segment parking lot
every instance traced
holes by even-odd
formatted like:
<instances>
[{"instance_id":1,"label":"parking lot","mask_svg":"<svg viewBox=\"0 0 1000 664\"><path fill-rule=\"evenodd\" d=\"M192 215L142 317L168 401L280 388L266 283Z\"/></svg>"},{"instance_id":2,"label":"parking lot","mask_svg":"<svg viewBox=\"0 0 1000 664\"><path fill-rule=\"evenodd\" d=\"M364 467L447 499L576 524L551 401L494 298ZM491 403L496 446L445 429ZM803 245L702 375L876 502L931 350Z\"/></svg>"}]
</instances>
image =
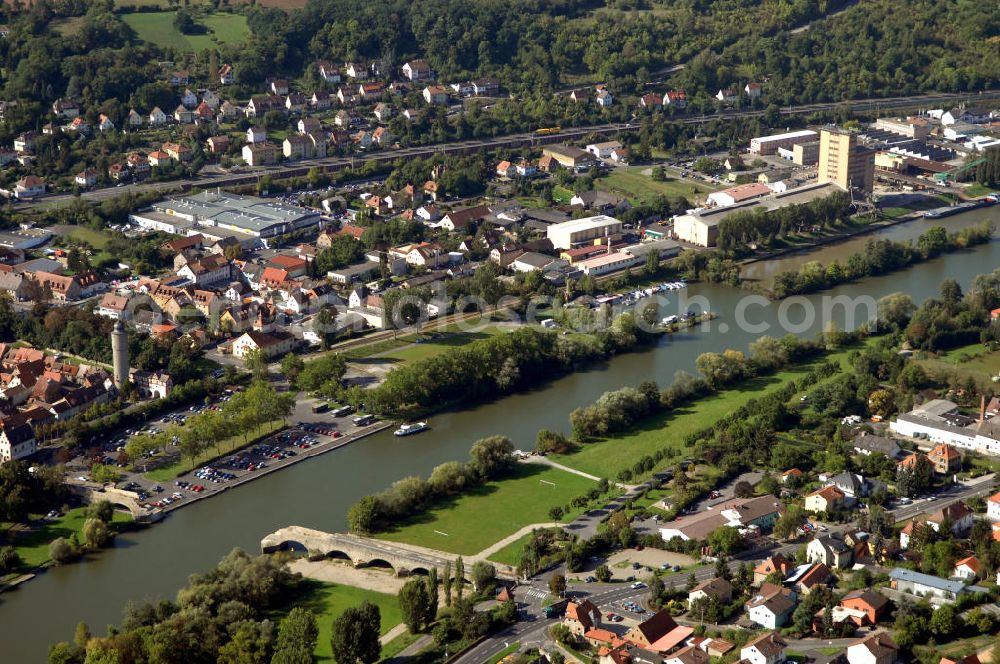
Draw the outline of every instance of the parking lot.
<instances>
[{"instance_id":1,"label":"parking lot","mask_svg":"<svg viewBox=\"0 0 1000 664\"><path fill-rule=\"evenodd\" d=\"M217 410L233 393L229 390L211 402L174 411L160 416L143 427L119 432L98 447L91 447L91 456L80 456L70 462L69 481L90 482L87 470L93 461L122 467L122 480L115 486L135 493L142 506L152 511L169 511L194 498L208 495L317 454L336 448L390 425L369 415L357 415L343 411L314 413L306 401L298 402L293 417L301 418L292 426L275 433L249 447L243 448L183 475L168 483L149 480L142 474L146 467L141 461L136 463L137 472L128 471L119 454L131 436L161 431L173 423L182 425L188 417L204 410ZM166 449L155 452L150 457L179 454L174 440Z\"/></svg>"}]
</instances>

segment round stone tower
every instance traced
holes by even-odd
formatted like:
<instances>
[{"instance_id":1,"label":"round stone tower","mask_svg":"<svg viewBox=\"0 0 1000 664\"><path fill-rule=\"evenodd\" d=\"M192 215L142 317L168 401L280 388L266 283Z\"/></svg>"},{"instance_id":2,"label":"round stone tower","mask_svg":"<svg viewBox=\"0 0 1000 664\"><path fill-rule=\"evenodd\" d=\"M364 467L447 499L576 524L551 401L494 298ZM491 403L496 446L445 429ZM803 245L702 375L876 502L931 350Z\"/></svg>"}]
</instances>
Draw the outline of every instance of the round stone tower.
<instances>
[{"instance_id":1,"label":"round stone tower","mask_svg":"<svg viewBox=\"0 0 1000 664\"><path fill-rule=\"evenodd\" d=\"M128 340L127 332L120 320L115 323L111 336L111 342L113 354L113 376L114 384L120 389L129 382L129 363Z\"/></svg>"}]
</instances>

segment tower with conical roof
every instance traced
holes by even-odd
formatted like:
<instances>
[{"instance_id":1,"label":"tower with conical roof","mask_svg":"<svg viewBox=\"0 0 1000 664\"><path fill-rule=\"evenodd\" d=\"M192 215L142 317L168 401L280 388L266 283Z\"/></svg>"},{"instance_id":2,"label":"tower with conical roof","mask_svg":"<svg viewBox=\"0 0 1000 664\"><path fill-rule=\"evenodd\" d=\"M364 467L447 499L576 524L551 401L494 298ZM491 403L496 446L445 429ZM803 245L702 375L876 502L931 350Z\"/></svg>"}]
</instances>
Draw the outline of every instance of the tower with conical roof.
<instances>
[{"instance_id":1,"label":"tower with conical roof","mask_svg":"<svg viewBox=\"0 0 1000 664\"><path fill-rule=\"evenodd\" d=\"M127 332L119 319L115 324L111 336L111 341L113 356L113 378L115 386L120 390L128 383L129 377L129 363L128 340Z\"/></svg>"}]
</instances>

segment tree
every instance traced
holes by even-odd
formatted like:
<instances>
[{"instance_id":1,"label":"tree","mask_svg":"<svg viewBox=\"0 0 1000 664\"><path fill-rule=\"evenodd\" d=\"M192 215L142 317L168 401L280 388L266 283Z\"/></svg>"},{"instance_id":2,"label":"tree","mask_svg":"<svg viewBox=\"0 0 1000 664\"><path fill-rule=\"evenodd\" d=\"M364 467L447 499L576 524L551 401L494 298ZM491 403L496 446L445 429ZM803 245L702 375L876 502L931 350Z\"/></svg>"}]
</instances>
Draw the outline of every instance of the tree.
<instances>
[{"instance_id":1,"label":"tree","mask_svg":"<svg viewBox=\"0 0 1000 664\"><path fill-rule=\"evenodd\" d=\"M22 559L16 550L11 546L7 546L0 549L0 574L6 574L18 568L22 563Z\"/></svg>"},{"instance_id":2,"label":"tree","mask_svg":"<svg viewBox=\"0 0 1000 664\"><path fill-rule=\"evenodd\" d=\"M872 413L884 417L888 415L893 408L895 400L893 394L889 390L883 389L878 389L871 393L868 400L869 409Z\"/></svg>"},{"instance_id":3,"label":"tree","mask_svg":"<svg viewBox=\"0 0 1000 664\"><path fill-rule=\"evenodd\" d=\"M63 564L75 557L76 551L70 542L66 538L59 537L52 541L49 546L49 557L57 564Z\"/></svg>"},{"instance_id":4,"label":"tree","mask_svg":"<svg viewBox=\"0 0 1000 664\"><path fill-rule=\"evenodd\" d=\"M559 506L554 506L549 510L548 514L550 518L553 521L558 523L562 518L564 514L563 508Z\"/></svg>"},{"instance_id":5,"label":"tree","mask_svg":"<svg viewBox=\"0 0 1000 664\"><path fill-rule=\"evenodd\" d=\"M476 441L470 451L471 465L482 478L489 479L502 475L513 467L515 463L514 453L514 446L511 440L505 436L493 436Z\"/></svg>"},{"instance_id":6,"label":"tree","mask_svg":"<svg viewBox=\"0 0 1000 664\"><path fill-rule=\"evenodd\" d=\"M299 375L304 368L304 362L301 357L292 353L288 353L282 359L280 365L280 370L290 384L294 386Z\"/></svg>"},{"instance_id":7,"label":"tree","mask_svg":"<svg viewBox=\"0 0 1000 664\"><path fill-rule=\"evenodd\" d=\"M878 317L880 322L901 329L905 328L916 309L911 296L905 293L897 292L885 296L879 299L877 303Z\"/></svg>"},{"instance_id":8,"label":"tree","mask_svg":"<svg viewBox=\"0 0 1000 664\"><path fill-rule=\"evenodd\" d=\"M787 507L785 512L775 523L773 530L774 536L780 539L788 539L795 535L798 529L805 523L806 517L804 509L798 505L792 504Z\"/></svg>"},{"instance_id":9,"label":"tree","mask_svg":"<svg viewBox=\"0 0 1000 664\"><path fill-rule=\"evenodd\" d=\"M331 648L338 664L356 664L360 661L364 664L371 664L379 659L381 648L379 640L381 618L379 607L365 600L360 606L348 608L334 620L331 639Z\"/></svg>"},{"instance_id":10,"label":"tree","mask_svg":"<svg viewBox=\"0 0 1000 664\"><path fill-rule=\"evenodd\" d=\"M549 581L549 590L555 595L561 597L566 590L567 584L565 576L561 574L554 574Z\"/></svg>"},{"instance_id":11,"label":"tree","mask_svg":"<svg viewBox=\"0 0 1000 664\"><path fill-rule=\"evenodd\" d=\"M456 598L459 602L462 600L464 592L465 575L464 560L460 555L456 560L455 565L455 576Z\"/></svg>"},{"instance_id":12,"label":"tree","mask_svg":"<svg viewBox=\"0 0 1000 664\"><path fill-rule=\"evenodd\" d=\"M318 635L318 627L315 615L309 610L299 607L295 607L279 623L274 653L271 660L271 664L312 664Z\"/></svg>"},{"instance_id":13,"label":"tree","mask_svg":"<svg viewBox=\"0 0 1000 664\"><path fill-rule=\"evenodd\" d=\"M99 548L103 546L110 540L111 536L110 530L105 522L96 518L88 518L85 522L82 531L84 541L90 548Z\"/></svg>"},{"instance_id":14,"label":"tree","mask_svg":"<svg viewBox=\"0 0 1000 664\"><path fill-rule=\"evenodd\" d=\"M721 526L711 533L706 541L712 549L715 555L729 555L737 551L741 543L741 538L738 530L729 526Z\"/></svg>"},{"instance_id":15,"label":"tree","mask_svg":"<svg viewBox=\"0 0 1000 664\"><path fill-rule=\"evenodd\" d=\"M961 617L955 611L954 607L949 604L945 604L935 609L932 614L929 624L930 631L943 639L949 639L961 626Z\"/></svg>"},{"instance_id":16,"label":"tree","mask_svg":"<svg viewBox=\"0 0 1000 664\"><path fill-rule=\"evenodd\" d=\"M658 606L661 597L665 591L665 587L662 580L659 576L655 575L650 579L649 586L649 595L650 601L654 606Z\"/></svg>"},{"instance_id":17,"label":"tree","mask_svg":"<svg viewBox=\"0 0 1000 664\"><path fill-rule=\"evenodd\" d=\"M496 579L496 570L493 565L484 561L478 561L473 564L470 574L474 590L478 593L482 593L494 586Z\"/></svg>"},{"instance_id":18,"label":"tree","mask_svg":"<svg viewBox=\"0 0 1000 664\"><path fill-rule=\"evenodd\" d=\"M347 518L349 528L351 532L364 535L375 531L379 523L383 517L383 510L381 502L374 496L369 495L362 498L349 509Z\"/></svg>"},{"instance_id":19,"label":"tree","mask_svg":"<svg viewBox=\"0 0 1000 664\"><path fill-rule=\"evenodd\" d=\"M405 584L398 594L399 602L404 622L411 633L419 633L428 627L435 617L430 612L430 597L426 583L421 578L413 578Z\"/></svg>"},{"instance_id":20,"label":"tree","mask_svg":"<svg viewBox=\"0 0 1000 664\"><path fill-rule=\"evenodd\" d=\"M269 620L258 622L251 620L244 620L234 625L228 625L230 630L236 629L231 639L218 650L217 664L268 664L273 638L273 623Z\"/></svg>"},{"instance_id":21,"label":"tree","mask_svg":"<svg viewBox=\"0 0 1000 664\"><path fill-rule=\"evenodd\" d=\"M752 483L745 481L738 481L734 487L734 495L738 498L751 498L754 494L754 489Z\"/></svg>"},{"instance_id":22,"label":"tree","mask_svg":"<svg viewBox=\"0 0 1000 664\"><path fill-rule=\"evenodd\" d=\"M261 349L254 349L249 351L245 354L243 359L245 368L252 373L255 379L260 380L266 379L267 373L267 359Z\"/></svg>"},{"instance_id":23,"label":"tree","mask_svg":"<svg viewBox=\"0 0 1000 664\"><path fill-rule=\"evenodd\" d=\"M612 573L608 565L602 564L595 569L594 573L595 577L599 582L606 583L610 582L612 577Z\"/></svg>"},{"instance_id":24,"label":"tree","mask_svg":"<svg viewBox=\"0 0 1000 664\"><path fill-rule=\"evenodd\" d=\"M444 569L442 582L445 601L445 606L450 607L452 602L452 570L450 561L446 561Z\"/></svg>"},{"instance_id":25,"label":"tree","mask_svg":"<svg viewBox=\"0 0 1000 664\"><path fill-rule=\"evenodd\" d=\"M106 524L112 522L114 508L110 501L103 499L91 504L85 511L86 517L98 519Z\"/></svg>"}]
</instances>

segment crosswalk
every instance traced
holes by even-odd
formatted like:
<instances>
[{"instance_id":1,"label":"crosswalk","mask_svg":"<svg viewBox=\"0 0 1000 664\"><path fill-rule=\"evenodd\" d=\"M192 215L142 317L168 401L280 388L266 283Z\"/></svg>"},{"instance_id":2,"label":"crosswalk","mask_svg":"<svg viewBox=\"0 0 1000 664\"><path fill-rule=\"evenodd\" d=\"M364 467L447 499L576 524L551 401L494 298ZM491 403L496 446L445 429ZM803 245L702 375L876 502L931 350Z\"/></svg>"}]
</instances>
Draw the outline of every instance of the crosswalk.
<instances>
[{"instance_id":1,"label":"crosswalk","mask_svg":"<svg viewBox=\"0 0 1000 664\"><path fill-rule=\"evenodd\" d=\"M532 587L526 590L525 594L529 597L541 600L547 599L549 593L545 591L537 589Z\"/></svg>"}]
</instances>

